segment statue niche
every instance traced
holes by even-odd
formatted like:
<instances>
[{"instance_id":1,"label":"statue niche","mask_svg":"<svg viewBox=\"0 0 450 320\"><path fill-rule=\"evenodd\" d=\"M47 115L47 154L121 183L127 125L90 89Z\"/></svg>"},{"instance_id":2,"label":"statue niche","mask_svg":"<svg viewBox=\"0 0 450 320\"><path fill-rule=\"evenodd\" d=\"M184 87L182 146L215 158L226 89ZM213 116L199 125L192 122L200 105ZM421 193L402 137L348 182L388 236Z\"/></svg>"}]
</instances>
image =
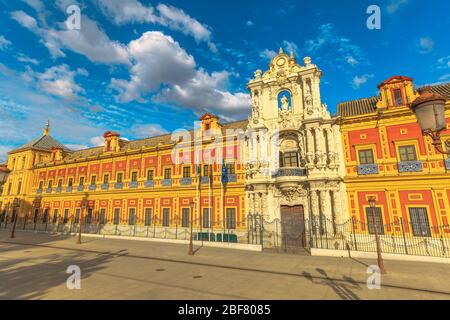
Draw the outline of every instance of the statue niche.
<instances>
[{"instance_id":1,"label":"statue niche","mask_svg":"<svg viewBox=\"0 0 450 320\"><path fill-rule=\"evenodd\" d=\"M278 98L279 119L278 121L281 126L281 127L286 128L292 125L292 113L291 94L289 91L285 90L279 93Z\"/></svg>"}]
</instances>

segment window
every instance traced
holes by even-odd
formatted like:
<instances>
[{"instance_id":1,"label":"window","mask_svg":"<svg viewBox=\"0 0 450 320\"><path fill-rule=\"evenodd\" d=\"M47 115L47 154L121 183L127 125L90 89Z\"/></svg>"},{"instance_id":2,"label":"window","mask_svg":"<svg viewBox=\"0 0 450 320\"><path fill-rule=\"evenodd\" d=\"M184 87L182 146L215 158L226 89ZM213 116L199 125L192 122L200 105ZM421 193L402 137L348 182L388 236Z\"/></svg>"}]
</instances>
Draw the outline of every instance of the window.
<instances>
[{"instance_id":1,"label":"window","mask_svg":"<svg viewBox=\"0 0 450 320\"><path fill-rule=\"evenodd\" d=\"M206 123L205 126L205 131L211 130L210 129L210 123Z\"/></svg>"},{"instance_id":2,"label":"window","mask_svg":"<svg viewBox=\"0 0 450 320\"><path fill-rule=\"evenodd\" d=\"M88 208L87 213L87 223L90 224L92 223L92 218L93 210L92 208Z\"/></svg>"},{"instance_id":3,"label":"window","mask_svg":"<svg viewBox=\"0 0 450 320\"><path fill-rule=\"evenodd\" d=\"M76 209L75 218L75 223L79 223L80 219L80 215L81 209L79 208Z\"/></svg>"},{"instance_id":4,"label":"window","mask_svg":"<svg viewBox=\"0 0 450 320\"><path fill-rule=\"evenodd\" d=\"M22 182L20 181L18 182L17 195L20 195L21 191Z\"/></svg>"},{"instance_id":5,"label":"window","mask_svg":"<svg viewBox=\"0 0 450 320\"><path fill-rule=\"evenodd\" d=\"M373 208L367 207L366 209L367 223L369 234L373 234L377 231L379 235L385 234L384 233L384 227L382 217L382 212L380 207L377 207ZM376 225L377 229L374 229Z\"/></svg>"},{"instance_id":6,"label":"window","mask_svg":"<svg viewBox=\"0 0 450 320\"><path fill-rule=\"evenodd\" d=\"M51 180L49 180L48 184L48 188L51 189L52 187L53 181Z\"/></svg>"},{"instance_id":7,"label":"window","mask_svg":"<svg viewBox=\"0 0 450 320\"><path fill-rule=\"evenodd\" d=\"M42 190L43 186L43 181L41 181L40 180L38 189L41 190Z\"/></svg>"},{"instance_id":8,"label":"window","mask_svg":"<svg viewBox=\"0 0 450 320\"><path fill-rule=\"evenodd\" d=\"M148 170L147 173L147 181L151 181L154 180L154 170Z\"/></svg>"},{"instance_id":9,"label":"window","mask_svg":"<svg viewBox=\"0 0 450 320\"><path fill-rule=\"evenodd\" d=\"M103 182L104 184L108 184L109 182L109 174L105 174L103 178Z\"/></svg>"},{"instance_id":10,"label":"window","mask_svg":"<svg viewBox=\"0 0 450 320\"><path fill-rule=\"evenodd\" d=\"M62 187L62 182L63 182L61 178L60 180L59 178L57 187L60 188Z\"/></svg>"},{"instance_id":11,"label":"window","mask_svg":"<svg viewBox=\"0 0 450 320\"><path fill-rule=\"evenodd\" d=\"M9 183L8 186L8 190L7 194L10 195L11 194L12 184L13 183Z\"/></svg>"},{"instance_id":12,"label":"window","mask_svg":"<svg viewBox=\"0 0 450 320\"><path fill-rule=\"evenodd\" d=\"M114 211L114 224L117 225L119 224L120 220L120 208L115 208Z\"/></svg>"},{"instance_id":13,"label":"window","mask_svg":"<svg viewBox=\"0 0 450 320\"><path fill-rule=\"evenodd\" d=\"M295 152L284 152L282 158L282 167L298 167L298 153L294 151Z\"/></svg>"},{"instance_id":14,"label":"window","mask_svg":"<svg viewBox=\"0 0 450 320\"><path fill-rule=\"evenodd\" d=\"M413 234L414 236L425 237L429 237L431 236L428 218L427 212L427 208L409 208L410 219L411 221Z\"/></svg>"},{"instance_id":15,"label":"window","mask_svg":"<svg viewBox=\"0 0 450 320\"><path fill-rule=\"evenodd\" d=\"M79 180L79 186L83 186L84 184L84 177L80 177Z\"/></svg>"},{"instance_id":16,"label":"window","mask_svg":"<svg viewBox=\"0 0 450 320\"><path fill-rule=\"evenodd\" d=\"M58 209L54 209L53 215L53 219L52 223L57 223L58 217Z\"/></svg>"},{"instance_id":17,"label":"window","mask_svg":"<svg viewBox=\"0 0 450 320\"><path fill-rule=\"evenodd\" d=\"M191 168L187 166L185 167L183 167L183 178L189 178L191 175Z\"/></svg>"},{"instance_id":18,"label":"window","mask_svg":"<svg viewBox=\"0 0 450 320\"><path fill-rule=\"evenodd\" d=\"M96 176L92 176L91 179L91 185L96 185L96 179L97 177Z\"/></svg>"},{"instance_id":19,"label":"window","mask_svg":"<svg viewBox=\"0 0 450 320\"><path fill-rule=\"evenodd\" d=\"M359 153L359 161L361 165L372 164L374 164L374 160L373 151L372 149L366 149L364 150L359 150L358 155Z\"/></svg>"},{"instance_id":20,"label":"window","mask_svg":"<svg viewBox=\"0 0 450 320\"><path fill-rule=\"evenodd\" d=\"M226 211L226 228L229 229L235 229L236 227L236 210L233 208L227 208Z\"/></svg>"},{"instance_id":21,"label":"window","mask_svg":"<svg viewBox=\"0 0 450 320\"><path fill-rule=\"evenodd\" d=\"M233 163L228 163L227 165L226 163L227 174L235 174L235 164Z\"/></svg>"},{"instance_id":22,"label":"window","mask_svg":"<svg viewBox=\"0 0 450 320\"><path fill-rule=\"evenodd\" d=\"M132 172L132 174L131 181L133 182L137 182L137 177L138 173L139 172L136 171Z\"/></svg>"},{"instance_id":23,"label":"window","mask_svg":"<svg viewBox=\"0 0 450 320\"><path fill-rule=\"evenodd\" d=\"M204 208L203 211L203 228L210 228L211 218L211 212L210 208Z\"/></svg>"},{"instance_id":24,"label":"window","mask_svg":"<svg viewBox=\"0 0 450 320\"><path fill-rule=\"evenodd\" d=\"M120 172L118 173L117 174L117 183L122 183L123 178L123 174L124 173Z\"/></svg>"},{"instance_id":25,"label":"window","mask_svg":"<svg viewBox=\"0 0 450 320\"><path fill-rule=\"evenodd\" d=\"M212 165L203 165L203 176L206 177L210 177L210 176L212 173Z\"/></svg>"},{"instance_id":26,"label":"window","mask_svg":"<svg viewBox=\"0 0 450 320\"><path fill-rule=\"evenodd\" d=\"M104 225L105 223L106 225L106 210L105 208L101 208L100 211L100 224Z\"/></svg>"},{"instance_id":27,"label":"window","mask_svg":"<svg viewBox=\"0 0 450 320\"><path fill-rule=\"evenodd\" d=\"M68 221L69 215L69 209L65 209L64 212L63 222L65 225Z\"/></svg>"},{"instance_id":28,"label":"window","mask_svg":"<svg viewBox=\"0 0 450 320\"><path fill-rule=\"evenodd\" d=\"M135 225L135 210L137 209L133 208L129 208L129 225Z\"/></svg>"},{"instance_id":29,"label":"window","mask_svg":"<svg viewBox=\"0 0 450 320\"><path fill-rule=\"evenodd\" d=\"M400 106L404 104L402 94L400 89L395 89L393 90L394 102L395 106Z\"/></svg>"},{"instance_id":30,"label":"window","mask_svg":"<svg viewBox=\"0 0 450 320\"><path fill-rule=\"evenodd\" d=\"M151 225L152 213L152 209L150 208L145 208L145 222L144 220L145 226L149 226Z\"/></svg>"},{"instance_id":31,"label":"window","mask_svg":"<svg viewBox=\"0 0 450 320\"><path fill-rule=\"evenodd\" d=\"M73 185L73 178L69 178L68 185L70 187L74 186Z\"/></svg>"},{"instance_id":32,"label":"window","mask_svg":"<svg viewBox=\"0 0 450 320\"><path fill-rule=\"evenodd\" d=\"M170 223L170 209L168 208L163 208L163 226L168 227Z\"/></svg>"},{"instance_id":33,"label":"window","mask_svg":"<svg viewBox=\"0 0 450 320\"><path fill-rule=\"evenodd\" d=\"M398 148L401 162L410 161L416 161L417 159L414 145L410 145L406 146L401 146Z\"/></svg>"},{"instance_id":34,"label":"window","mask_svg":"<svg viewBox=\"0 0 450 320\"><path fill-rule=\"evenodd\" d=\"M164 171L164 179L171 179L171 168L165 168Z\"/></svg>"},{"instance_id":35,"label":"window","mask_svg":"<svg viewBox=\"0 0 450 320\"><path fill-rule=\"evenodd\" d=\"M182 227L189 227L190 215L190 208L182 208Z\"/></svg>"}]
</instances>

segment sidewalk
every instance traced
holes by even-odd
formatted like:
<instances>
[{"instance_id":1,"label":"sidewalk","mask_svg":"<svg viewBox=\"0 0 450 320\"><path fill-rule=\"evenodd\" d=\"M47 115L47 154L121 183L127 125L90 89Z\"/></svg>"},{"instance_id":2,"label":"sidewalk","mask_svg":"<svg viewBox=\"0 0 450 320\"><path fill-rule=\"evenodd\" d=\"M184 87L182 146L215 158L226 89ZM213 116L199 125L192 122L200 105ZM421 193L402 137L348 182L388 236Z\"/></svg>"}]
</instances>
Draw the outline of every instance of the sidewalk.
<instances>
[{"instance_id":1,"label":"sidewalk","mask_svg":"<svg viewBox=\"0 0 450 320\"><path fill-rule=\"evenodd\" d=\"M376 260L323 257L262 252L264 253L205 247L198 247L195 256L189 256L187 245L83 237L83 245L76 245L74 237L17 231L15 239L10 239L8 230L0 230L0 297L8 299L347 299L450 299L450 270L449 265L399 261L384 261L388 274L383 276L380 290L369 290L366 285L367 277L367 266L376 264ZM65 272L68 265L79 265L82 273L81 290L67 290L65 280L70 276Z\"/></svg>"}]
</instances>

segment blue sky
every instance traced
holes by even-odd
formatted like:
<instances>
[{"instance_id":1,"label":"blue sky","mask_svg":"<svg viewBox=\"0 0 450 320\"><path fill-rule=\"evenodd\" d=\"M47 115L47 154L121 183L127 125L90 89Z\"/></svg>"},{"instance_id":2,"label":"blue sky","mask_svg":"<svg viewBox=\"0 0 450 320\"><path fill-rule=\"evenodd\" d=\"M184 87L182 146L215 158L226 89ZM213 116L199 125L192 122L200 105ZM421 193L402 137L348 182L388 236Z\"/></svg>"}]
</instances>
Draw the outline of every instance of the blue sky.
<instances>
[{"instance_id":1,"label":"blue sky","mask_svg":"<svg viewBox=\"0 0 450 320\"><path fill-rule=\"evenodd\" d=\"M118 131L125 138L136 139L171 131L178 128L190 128L202 112L210 111L229 121L247 118L249 111L249 98L245 86L256 69L266 70L271 57L280 47L294 52L299 62L307 55L323 70L321 89L322 99L334 114L337 102L376 95L376 84L395 74L411 76L417 85L450 81L449 4L447 0L403 0L369 1L362 0L320 1L284 0L280 1L246 0L209 1L97 0L15 0L0 0L0 159L4 160L7 151L40 135L46 120L50 118L53 136L73 149L95 146L100 143L102 133L108 130ZM68 30L65 24L67 7L73 3L81 7L81 30ZM381 30L368 30L366 8L375 3L381 8Z\"/></svg>"}]
</instances>

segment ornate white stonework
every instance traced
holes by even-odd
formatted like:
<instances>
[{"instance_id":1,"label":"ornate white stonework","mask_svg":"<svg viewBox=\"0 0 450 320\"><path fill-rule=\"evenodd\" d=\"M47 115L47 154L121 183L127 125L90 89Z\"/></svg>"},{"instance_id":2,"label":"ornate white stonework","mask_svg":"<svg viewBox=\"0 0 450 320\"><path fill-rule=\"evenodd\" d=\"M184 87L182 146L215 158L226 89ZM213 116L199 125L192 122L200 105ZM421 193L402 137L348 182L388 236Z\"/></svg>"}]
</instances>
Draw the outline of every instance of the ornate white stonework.
<instances>
[{"instance_id":1,"label":"ornate white stonework","mask_svg":"<svg viewBox=\"0 0 450 320\"><path fill-rule=\"evenodd\" d=\"M303 59L303 65L299 65L293 55L287 55L280 49L279 53L271 62L267 71L257 70L253 79L247 85L252 97L252 114L249 120L249 131L255 133L248 135L246 143L246 168L248 203L249 213L261 213L271 219L280 218L280 206L303 205L305 218L321 215L332 218L338 223L342 221L347 212L344 186L342 182L343 172L342 157L339 157L340 144L339 131L336 118L331 117L326 105L321 103L320 86L321 70L307 57ZM298 165L293 167L288 155L297 159Z\"/></svg>"}]
</instances>

